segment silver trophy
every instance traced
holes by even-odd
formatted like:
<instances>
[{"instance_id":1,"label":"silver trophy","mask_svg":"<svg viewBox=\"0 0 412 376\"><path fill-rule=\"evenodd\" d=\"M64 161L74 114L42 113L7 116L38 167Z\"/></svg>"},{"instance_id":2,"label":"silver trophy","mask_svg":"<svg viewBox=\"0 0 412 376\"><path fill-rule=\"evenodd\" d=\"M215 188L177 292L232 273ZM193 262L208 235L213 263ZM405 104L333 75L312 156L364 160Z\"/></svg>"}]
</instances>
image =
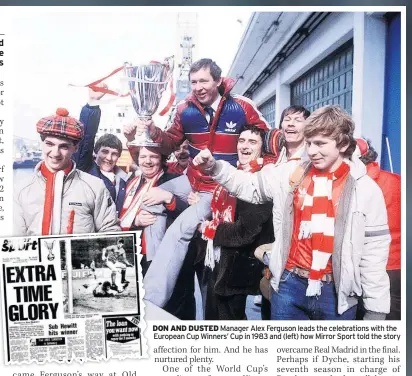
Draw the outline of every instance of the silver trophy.
<instances>
[{"instance_id":1,"label":"silver trophy","mask_svg":"<svg viewBox=\"0 0 412 376\"><path fill-rule=\"evenodd\" d=\"M124 68L124 79L128 81L129 92L134 109L140 119L149 120L157 110L164 91L166 90L167 86L173 75L173 56L165 59L164 63L153 63L142 65L133 65L130 63L125 63ZM129 145L155 147L160 145L152 140L148 131L135 140L129 143Z\"/></svg>"},{"instance_id":2,"label":"silver trophy","mask_svg":"<svg viewBox=\"0 0 412 376\"><path fill-rule=\"evenodd\" d=\"M48 256L47 254L47 258L49 261L53 261L55 259L55 255L53 253L54 244L54 240L48 240L50 241L45 240L44 242L49 252Z\"/></svg>"}]
</instances>

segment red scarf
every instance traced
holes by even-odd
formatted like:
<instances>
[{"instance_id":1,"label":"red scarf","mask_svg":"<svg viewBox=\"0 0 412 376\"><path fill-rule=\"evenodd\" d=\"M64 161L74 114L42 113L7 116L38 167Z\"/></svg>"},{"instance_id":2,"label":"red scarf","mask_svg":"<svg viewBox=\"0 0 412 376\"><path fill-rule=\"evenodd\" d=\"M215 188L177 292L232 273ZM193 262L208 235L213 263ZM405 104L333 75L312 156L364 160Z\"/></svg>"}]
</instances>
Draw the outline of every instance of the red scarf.
<instances>
[{"instance_id":1,"label":"red scarf","mask_svg":"<svg viewBox=\"0 0 412 376\"><path fill-rule=\"evenodd\" d=\"M143 177L142 175L135 176L128 184L126 188L125 200L119 216L120 220L120 225L123 231L128 231L132 225L134 220L136 216L139 212L144 193L146 193L150 188L155 186L159 178L163 175L164 171L161 169L150 181L146 181L138 188L140 184Z\"/></svg>"},{"instance_id":2,"label":"red scarf","mask_svg":"<svg viewBox=\"0 0 412 376\"><path fill-rule=\"evenodd\" d=\"M333 181L343 177L349 173L350 169L349 165L343 162L336 171L327 173L321 172L313 167L309 170L310 183L304 198L298 239L304 239L311 238L312 248L312 261L306 296L313 296L321 294L321 281L325 273L326 268L333 251L334 243L334 234L335 216L332 198L332 191Z\"/></svg>"},{"instance_id":3,"label":"red scarf","mask_svg":"<svg viewBox=\"0 0 412 376\"><path fill-rule=\"evenodd\" d=\"M212 219L206 227L202 230L202 238L208 241L205 263L205 265L214 268L214 261L220 261L220 247L213 247L213 240L215 236L217 228L221 223L227 222L232 223L234 222L236 206L236 198L230 194L226 189L221 186L217 186L213 193L211 204L212 215ZM248 165L238 165L238 169L253 173L259 171L263 166L264 162L263 158L257 158L259 159L251 161Z\"/></svg>"},{"instance_id":4,"label":"red scarf","mask_svg":"<svg viewBox=\"0 0 412 376\"><path fill-rule=\"evenodd\" d=\"M53 221L56 222L61 220L61 204L60 207L60 214L58 219L58 210L56 210L55 199L61 203L62 197L62 181L57 184L60 187L56 187L56 176L61 172L64 174L63 177L67 175L71 171L73 167L73 163L71 161L69 166L65 170L56 172L54 173L49 170L44 161L40 167L40 171L43 176L46 180L46 186L44 206L43 210L42 229L42 235L49 235L53 233L52 229ZM68 231L73 229L74 215L74 210L72 210L73 213L71 213L68 226ZM66 233L72 233L71 231Z\"/></svg>"}]
</instances>

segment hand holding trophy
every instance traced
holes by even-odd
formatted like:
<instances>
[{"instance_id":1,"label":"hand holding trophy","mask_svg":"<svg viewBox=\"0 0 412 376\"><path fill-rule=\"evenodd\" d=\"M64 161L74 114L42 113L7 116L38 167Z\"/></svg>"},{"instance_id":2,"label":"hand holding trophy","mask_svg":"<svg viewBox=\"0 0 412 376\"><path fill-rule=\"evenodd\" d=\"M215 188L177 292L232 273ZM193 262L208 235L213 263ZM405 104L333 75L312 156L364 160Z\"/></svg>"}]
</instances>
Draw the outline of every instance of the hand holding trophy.
<instances>
[{"instance_id":1,"label":"hand holding trophy","mask_svg":"<svg viewBox=\"0 0 412 376\"><path fill-rule=\"evenodd\" d=\"M137 134L142 134L135 140L129 142L129 145L155 147L160 145L151 140L149 129L155 125L151 120L152 115L156 112L159 106L162 95L173 75L173 56L165 59L164 63L154 62L143 65L133 65L129 63L125 63L124 68L124 80L128 81L129 94L131 98L133 107L137 114L139 119L138 124Z\"/></svg>"}]
</instances>

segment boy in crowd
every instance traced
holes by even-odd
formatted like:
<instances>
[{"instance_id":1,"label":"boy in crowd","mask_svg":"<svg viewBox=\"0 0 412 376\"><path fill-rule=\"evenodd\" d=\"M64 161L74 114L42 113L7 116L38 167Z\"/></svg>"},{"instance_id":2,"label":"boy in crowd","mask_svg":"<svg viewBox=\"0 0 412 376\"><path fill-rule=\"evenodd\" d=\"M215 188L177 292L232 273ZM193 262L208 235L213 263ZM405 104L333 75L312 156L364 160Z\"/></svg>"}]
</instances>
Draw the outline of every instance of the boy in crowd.
<instances>
[{"instance_id":1,"label":"boy in crowd","mask_svg":"<svg viewBox=\"0 0 412 376\"><path fill-rule=\"evenodd\" d=\"M59 107L54 115L40 119L37 125L37 131L41 136L44 160L36 166L33 176L23 181L17 189L15 194L13 216L14 214L14 235L42 235L120 231L115 206L109 192L101 180L95 177L78 170L71 158L84 134L82 123L70 116L67 110Z\"/></svg>"},{"instance_id":2,"label":"boy in crowd","mask_svg":"<svg viewBox=\"0 0 412 376\"><path fill-rule=\"evenodd\" d=\"M99 105L92 105L92 103L102 98L105 94L101 92L96 92L89 88L89 101L82 109L80 115L80 121L84 126L84 136L79 143L77 151L73 154L72 159L76 164L78 169L97 177L102 180L109 191L112 199L115 203L117 213L120 213L124 201L127 178L127 174L119 167L116 164L121 155L123 147L120 139L112 134L104 134L95 142L95 138L100 123L101 111ZM101 84L102 88L107 85Z\"/></svg>"},{"instance_id":3,"label":"boy in crowd","mask_svg":"<svg viewBox=\"0 0 412 376\"><path fill-rule=\"evenodd\" d=\"M358 298L362 296L366 312L363 319L384 319L390 308L389 280L386 270L390 239L385 203L382 193L377 185L366 173L366 168L357 157L351 158L356 145L353 119L337 106L327 106L317 110L308 117L305 125L304 134L309 161L305 163L290 161L277 167L269 165L251 176L233 168L223 161L216 161L208 150L201 151L194 159L194 164L201 166L218 182L238 198L255 203L273 201L273 224L275 236L269 266L272 274L271 282L274 292L271 298L271 318L277 320L295 319L355 320Z\"/></svg>"}]
</instances>

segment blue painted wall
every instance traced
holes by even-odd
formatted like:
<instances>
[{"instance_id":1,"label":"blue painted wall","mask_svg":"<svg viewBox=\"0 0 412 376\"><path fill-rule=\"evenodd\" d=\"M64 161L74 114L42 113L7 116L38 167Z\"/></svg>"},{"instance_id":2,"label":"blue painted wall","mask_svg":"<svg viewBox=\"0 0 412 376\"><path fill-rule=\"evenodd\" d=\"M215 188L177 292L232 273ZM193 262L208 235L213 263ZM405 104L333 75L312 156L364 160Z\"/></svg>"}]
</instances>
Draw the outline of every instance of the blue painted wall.
<instances>
[{"instance_id":1,"label":"blue painted wall","mask_svg":"<svg viewBox=\"0 0 412 376\"><path fill-rule=\"evenodd\" d=\"M388 18L388 28L386 56L385 81L384 113L383 122L383 136L382 147L381 168L390 171L390 166L388 149L386 141L386 136L389 140L390 148L392 158L393 172L400 174L401 170L401 21L400 14L396 13L395 15Z\"/></svg>"}]
</instances>

